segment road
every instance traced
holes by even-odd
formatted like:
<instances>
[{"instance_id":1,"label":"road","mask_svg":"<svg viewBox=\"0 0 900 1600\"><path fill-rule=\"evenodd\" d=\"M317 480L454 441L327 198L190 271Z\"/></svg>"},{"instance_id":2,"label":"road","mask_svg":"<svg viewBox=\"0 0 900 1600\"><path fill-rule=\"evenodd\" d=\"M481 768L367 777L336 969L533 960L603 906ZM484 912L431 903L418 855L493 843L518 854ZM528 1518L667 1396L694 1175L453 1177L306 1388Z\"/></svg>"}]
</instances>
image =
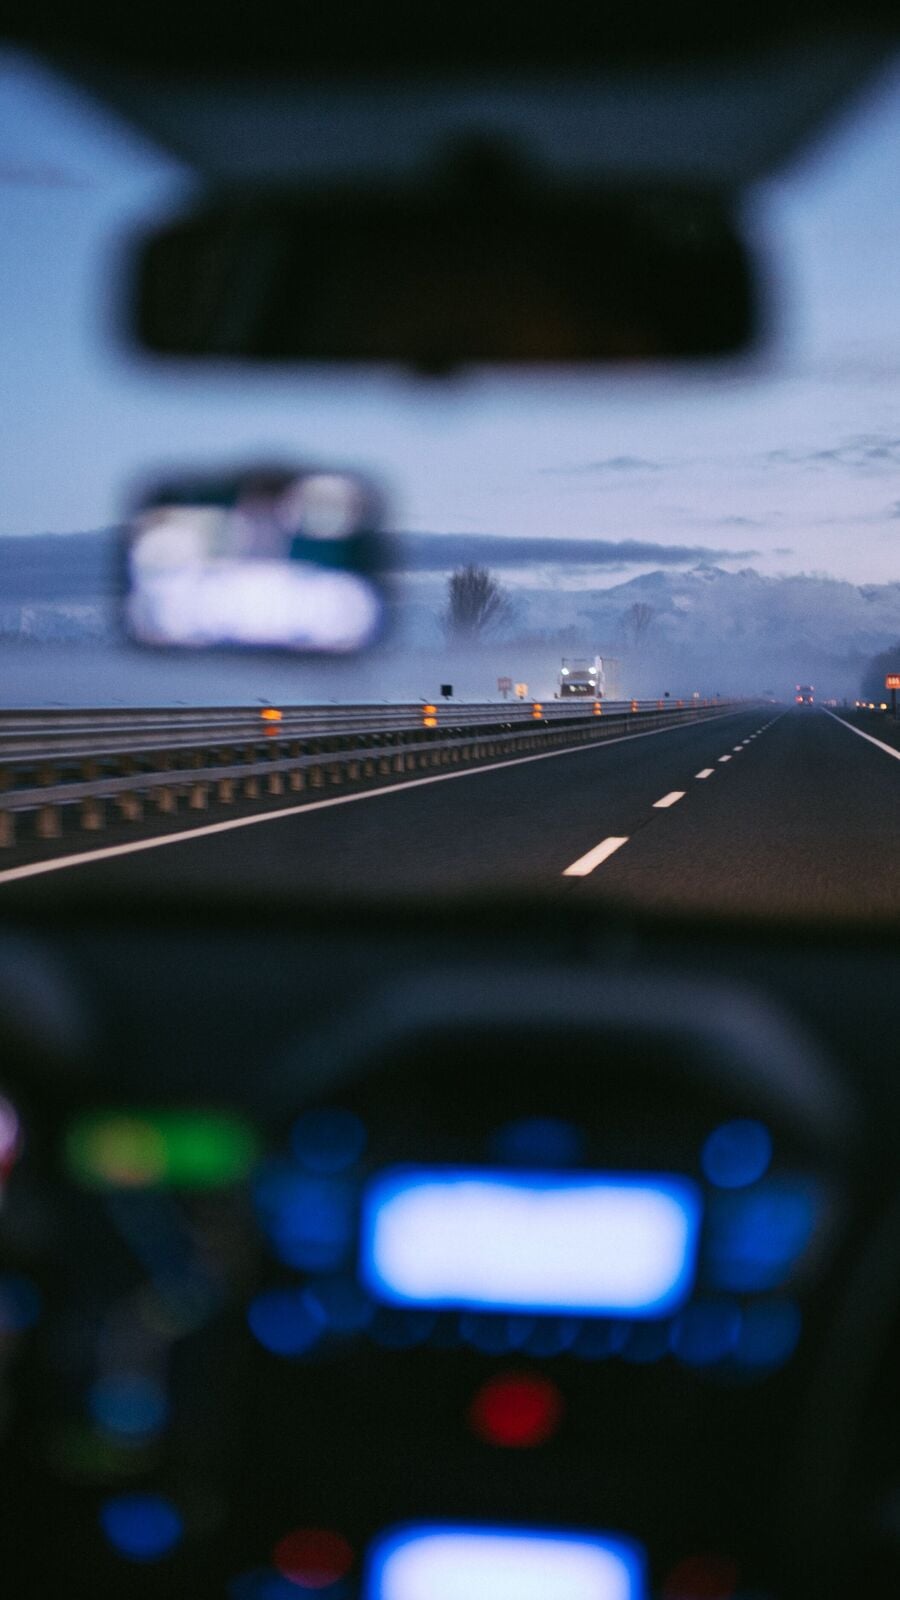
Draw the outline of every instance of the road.
<instances>
[{"instance_id":1,"label":"road","mask_svg":"<svg viewBox=\"0 0 900 1600\"><path fill-rule=\"evenodd\" d=\"M358 897L549 889L565 896L609 896L647 906L769 915L798 914L873 917L895 915L900 902L900 759L822 710L766 707L586 748L540 756L262 811L258 817L211 821L184 835L184 818L155 844L105 843L83 855L0 871L0 885L28 882L30 895L58 894L66 887L135 895L146 885L199 896L209 885L311 899L338 892Z\"/></svg>"}]
</instances>

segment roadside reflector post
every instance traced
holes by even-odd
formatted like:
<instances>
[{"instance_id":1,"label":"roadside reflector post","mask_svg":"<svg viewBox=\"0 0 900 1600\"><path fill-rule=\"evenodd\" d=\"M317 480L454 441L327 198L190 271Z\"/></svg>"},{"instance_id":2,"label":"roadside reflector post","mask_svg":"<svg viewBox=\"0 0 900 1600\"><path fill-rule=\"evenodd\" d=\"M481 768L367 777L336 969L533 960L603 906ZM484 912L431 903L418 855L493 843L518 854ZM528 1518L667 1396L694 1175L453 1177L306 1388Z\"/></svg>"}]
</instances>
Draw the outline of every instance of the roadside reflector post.
<instances>
[{"instance_id":1,"label":"roadside reflector post","mask_svg":"<svg viewBox=\"0 0 900 1600\"><path fill-rule=\"evenodd\" d=\"M638 709L638 703L636 699L632 699L630 708L632 713L636 713Z\"/></svg>"},{"instance_id":2,"label":"roadside reflector post","mask_svg":"<svg viewBox=\"0 0 900 1600\"><path fill-rule=\"evenodd\" d=\"M600 701L595 701L593 707L593 712L595 716L602 716L602 705Z\"/></svg>"},{"instance_id":3,"label":"roadside reflector post","mask_svg":"<svg viewBox=\"0 0 900 1600\"><path fill-rule=\"evenodd\" d=\"M36 817L36 832L38 837L45 839L59 837L61 833L61 819L59 807L51 805L46 805L39 808Z\"/></svg>"},{"instance_id":4,"label":"roadside reflector post","mask_svg":"<svg viewBox=\"0 0 900 1600\"><path fill-rule=\"evenodd\" d=\"M532 717L535 719L540 719L543 714L543 705L539 702L534 702L532 708Z\"/></svg>"},{"instance_id":5,"label":"roadside reflector post","mask_svg":"<svg viewBox=\"0 0 900 1600\"><path fill-rule=\"evenodd\" d=\"M885 686L891 693L891 715L896 722L897 716L897 691L900 686L900 673L888 673L885 679Z\"/></svg>"},{"instance_id":6,"label":"roadside reflector post","mask_svg":"<svg viewBox=\"0 0 900 1600\"><path fill-rule=\"evenodd\" d=\"M99 831L103 828L105 819L103 802L90 796L82 802L81 811L81 827L88 831Z\"/></svg>"}]
</instances>

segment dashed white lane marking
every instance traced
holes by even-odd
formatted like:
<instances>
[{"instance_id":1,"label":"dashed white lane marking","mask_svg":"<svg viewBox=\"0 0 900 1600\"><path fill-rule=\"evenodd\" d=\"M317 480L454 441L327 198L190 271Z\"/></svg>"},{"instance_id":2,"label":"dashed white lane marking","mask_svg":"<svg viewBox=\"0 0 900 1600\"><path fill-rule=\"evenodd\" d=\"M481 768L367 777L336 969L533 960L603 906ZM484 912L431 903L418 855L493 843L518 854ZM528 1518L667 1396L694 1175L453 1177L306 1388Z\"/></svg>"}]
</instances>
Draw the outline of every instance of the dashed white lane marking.
<instances>
[{"instance_id":1,"label":"dashed white lane marking","mask_svg":"<svg viewBox=\"0 0 900 1600\"><path fill-rule=\"evenodd\" d=\"M887 744L849 723L826 708L821 708L826 710L826 714L832 717L837 722L851 732L872 744L895 759L900 760L900 750Z\"/></svg>"},{"instance_id":2,"label":"dashed white lane marking","mask_svg":"<svg viewBox=\"0 0 900 1600\"><path fill-rule=\"evenodd\" d=\"M463 771L432 775L366 791L227 820L169 834L54 858L0 871L0 884L19 880L215 835L338 806L372 801L393 794L439 783L476 777L482 774L538 761L552 760L613 747L620 743L660 736L672 732L676 728L665 727L607 738L600 744L590 744L557 751L546 751L489 763ZM709 720L714 721L742 714L738 712L726 712ZM676 727L695 727L704 725L679 723Z\"/></svg>"},{"instance_id":3,"label":"dashed white lane marking","mask_svg":"<svg viewBox=\"0 0 900 1600\"><path fill-rule=\"evenodd\" d=\"M664 809L671 806L684 797L686 791L672 791L654 803L654 809Z\"/></svg>"},{"instance_id":4,"label":"dashed white lane marking","mask_svg":"<svg viewBox=\"0 0 900 1600\"><path fill-rule=\"evenodd\" d=\"M733 753L741 753L743 748L742 744L737 746L733 747Z\"/></svg>"},{"instance_id":5,"label":"dashed white lane marking","mask_svg":"<svg viewBox=\"0 0 900 1600\"><path fill-rule=\"evenodd\" d=\"M714 768L706 768L695 774L695 779L705 779L714 774Z\"/></svg>"},{"instance_id":6,"label":"dashed white lane marking","mask_svg":"<svg viewBox=\"0 0 900 1600\"><path fill-rule=\"evenodd\" d=\"M562 875L579 877L589 875L598 866L628 842L628 837L610 836L566 868Z\"/></svg>"},{"instance_id":7,"label":"dashed white lane marking","mask_svg":"<svg viewBox=\"0 0 900 1600\"><path fill-rule=\"evenodd\" d=\"M725 762L730 761L732 755L726 754L718 758L719 762Z\"/></svg>"}]
</instances>

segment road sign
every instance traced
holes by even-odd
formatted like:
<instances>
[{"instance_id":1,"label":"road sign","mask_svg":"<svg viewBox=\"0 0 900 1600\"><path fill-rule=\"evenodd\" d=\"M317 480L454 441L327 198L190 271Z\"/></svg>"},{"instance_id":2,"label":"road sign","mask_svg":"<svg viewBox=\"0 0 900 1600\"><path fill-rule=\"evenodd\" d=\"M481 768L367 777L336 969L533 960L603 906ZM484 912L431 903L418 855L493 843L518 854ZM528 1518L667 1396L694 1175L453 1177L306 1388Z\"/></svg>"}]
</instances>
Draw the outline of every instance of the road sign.
<instances>
[{"instance_id":1,"label":"road sign","mask_svg":"<svg viewBox=\"0 0 900 1600\"><path fill-rule=\"evenodd\" d=\"M528 687L527 683L515 683L515 693L518 699L525 699L528 692Z\"/></svg>"},{"instance_id":2,"label":"road sign","mask_svg":"<svg viewBox=\"0 0 900 1600\"><path fill-rule=\"evenodd\" d=\"M900 689L900 673L888 673L885 679L885 688L893 690Z\"/></svg>"},{"instance_id":3,"label":"road sign","mask_svg":"<svg viewBox=\"0 0 900 1600\"><path fill-rule=\"evenodd\" d=\"M497 685L498 691L504 695L508 694L513 689L513 681L510 677L502 676L497 678Z\"/></svg>"}]
</instances>

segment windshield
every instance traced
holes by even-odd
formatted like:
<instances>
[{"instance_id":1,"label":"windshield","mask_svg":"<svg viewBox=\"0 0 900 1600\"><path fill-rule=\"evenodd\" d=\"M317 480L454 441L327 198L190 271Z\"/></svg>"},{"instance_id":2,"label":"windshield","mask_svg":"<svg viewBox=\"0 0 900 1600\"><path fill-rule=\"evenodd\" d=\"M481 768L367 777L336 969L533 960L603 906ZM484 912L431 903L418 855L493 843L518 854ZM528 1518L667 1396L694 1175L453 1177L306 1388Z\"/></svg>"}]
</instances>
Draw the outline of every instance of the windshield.
<instances>
[{"instance_id":1,"label":"windshield","mask_svg":"<svg viewBox=\"0 0 900 1600\"><path fill-rule=\"evenodd\" d=\"M135 355L123 334L130 239L170 215L196 188L196 178L42 63L11 51L0 58L4 494L0 527L0 709L5 756L0 879L59 889L63 863L92 854L73 875L108 886L156 883L322 895L452 895L500 888L610 897L642 905L760 914L891 915L900 885L896 830L899 740L889 676L900 669L898 365L900 361L899 67L889 66L801 157L742 197L743 223L764 265L768 334L758 356L712 365L510 375L483 369L441 383L386 370L172 365ZM141 651L120 636L115 585L120 524L148 476L225 472L257 459L363 474L383 495L391 544L388 625L383 641L328 663L274 656ZM189 713L231 710L212 730Z\"/></svg>"}]
</instances>

